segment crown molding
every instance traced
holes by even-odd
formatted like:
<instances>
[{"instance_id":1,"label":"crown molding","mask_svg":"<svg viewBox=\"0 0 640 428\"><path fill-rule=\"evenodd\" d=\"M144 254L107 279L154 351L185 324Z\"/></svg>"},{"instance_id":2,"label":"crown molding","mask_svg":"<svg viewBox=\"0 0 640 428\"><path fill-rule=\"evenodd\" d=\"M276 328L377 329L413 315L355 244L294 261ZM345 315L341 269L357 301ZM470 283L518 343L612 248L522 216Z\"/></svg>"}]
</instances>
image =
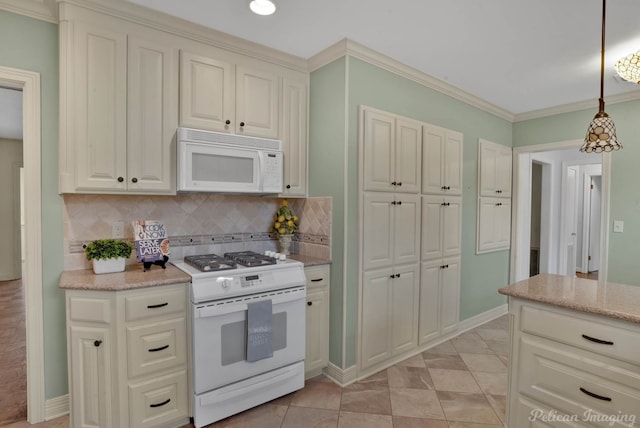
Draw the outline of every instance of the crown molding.
<instances>
[{"instance_id":1,"label":"crown molding","mask_svg":"<svg viewBox=\"0 0 640 428\"><path fill-rule=\"evenodd\" d=\"M101 13L109 15L164 32L228 50L294 70L308 73L307 61L302 58L256 43L173 16L132 3L121 0L60 0L60 20L66 19L65 4L73 5Z\"/></svg>"},{"instance_id":2,"label":"crown molding","mask_svg":"<svg viewBox=\"0 0 640 428\"><path fill-rule=\"evenodd\" d=\"M58 9L55 0L0 0L0 9L32 18L56 24L58 23Z\"/></svg>"},{"instance_id":3,"label":"crown molding","mask_svg":"<svg viewBox=\"0 0 640 428\"><path fill-rule=\"evenodd\" d=\"M514 115L514 122L518 122L546 117L566 113L589 109L598 108L599 104L598 100L594 99L552 107L544 109L536 110L524 113ZM640 90L636 90L636 91L619 94L608 97L605 100L606 104L616 104L631 101L640 100Z\"/></svg>"},{"instance_id":4,"label":"crown molding","mask_svg":"<svg viewBox=\"0 0 640 428\"><path fill-rule=\"evenodd\" d=\"M358 43L348 39L343 39L308 59L309 70L313 71L343 56L347 55L361 60L446 95L510 122L514 121L514 114L441 80L436 78Z\"/></svg>"}]
</instances>

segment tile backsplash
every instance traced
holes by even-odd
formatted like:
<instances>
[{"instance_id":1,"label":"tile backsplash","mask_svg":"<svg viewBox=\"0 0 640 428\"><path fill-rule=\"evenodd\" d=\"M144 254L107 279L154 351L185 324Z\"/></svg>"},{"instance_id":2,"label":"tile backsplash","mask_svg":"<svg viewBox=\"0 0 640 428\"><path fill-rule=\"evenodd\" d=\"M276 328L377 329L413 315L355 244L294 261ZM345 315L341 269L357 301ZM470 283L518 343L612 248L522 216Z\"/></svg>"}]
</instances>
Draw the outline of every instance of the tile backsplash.
<instances>
[{"instance_id":1,"label":"tile backsplash","mask_svg":"<svg viewBox=\"0 0 640 428\"><path fill-rule=\"evenodd\" d=\"M65 270L90 268L89 262L85 259L82 246L84 242L112 237L113 225L118 222L124 223L124 239L133 240L132 220L162 220L169 235L171 248L171 259L181 259L184 255L205 252L220 252L246 250L263 251L267 249L277 250L277 242L271 231L272 221L281 199L251 196L196 194L184 194L172 196L92 195L64 195L64 236ZM332 206L330 196L302 199L289 199L290 205L299 218L299 229L294 238L292 252L330 260L331 215ZM128 263L136 263L134 253Z\"/></svg>"}]
</instances>

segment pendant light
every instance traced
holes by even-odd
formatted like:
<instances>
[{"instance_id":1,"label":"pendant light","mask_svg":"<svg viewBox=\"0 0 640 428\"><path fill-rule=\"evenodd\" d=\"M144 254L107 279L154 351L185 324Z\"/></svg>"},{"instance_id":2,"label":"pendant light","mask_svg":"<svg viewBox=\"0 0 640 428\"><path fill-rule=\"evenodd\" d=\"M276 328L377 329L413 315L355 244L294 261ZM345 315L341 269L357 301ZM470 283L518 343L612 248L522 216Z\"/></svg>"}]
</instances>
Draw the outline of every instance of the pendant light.
<instances>
[{"instance_id":1,"label":"pendant light","mask_svg":"<svg viewBox=\"0 0 640 428\"><path fill-rule=\"evenodd\" d=\"M622 148L622 144L617 141L615 125L610 117L604 110L605 106L603 93L604 83L605 47L605 28L606 6L606 0L603 0L602 16L601 55L600 89L599 110L589 125L584 143L579 151L590 153L610 152L614 150L618 150Z\"/></svg>"},{"instance_id":2,"label":"pendant light","mask_svg":"<svg viewBox=\"0 0 640 428\"><path fill-rule=\"evenodd\" d=\"M614 66L619 76L625 80L635 83L640 84L640 51L630 54L623 58L618 61Z\"/></svg>"}]
</instances>

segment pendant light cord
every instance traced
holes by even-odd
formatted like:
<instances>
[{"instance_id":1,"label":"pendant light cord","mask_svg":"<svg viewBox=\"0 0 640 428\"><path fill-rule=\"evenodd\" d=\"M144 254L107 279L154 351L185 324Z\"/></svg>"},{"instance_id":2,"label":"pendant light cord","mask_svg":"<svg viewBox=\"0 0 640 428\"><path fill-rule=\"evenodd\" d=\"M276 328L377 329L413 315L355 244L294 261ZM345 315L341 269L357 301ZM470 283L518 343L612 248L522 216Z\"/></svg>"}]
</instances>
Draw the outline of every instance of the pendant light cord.
<instances>
[{"instance_id":1,"label":"pendant light cord","mask_svg":"<svg viewBox=\"0 0 640 428\"><path fill-rule=\"evenodd\" d=\"M600 85L599 112L602 113L604 112L604 78L605 56L605 39L606 5L606 0L603 0L602 19L602 24L601 47L601 62Z\"/></svg>"}]
</instances>

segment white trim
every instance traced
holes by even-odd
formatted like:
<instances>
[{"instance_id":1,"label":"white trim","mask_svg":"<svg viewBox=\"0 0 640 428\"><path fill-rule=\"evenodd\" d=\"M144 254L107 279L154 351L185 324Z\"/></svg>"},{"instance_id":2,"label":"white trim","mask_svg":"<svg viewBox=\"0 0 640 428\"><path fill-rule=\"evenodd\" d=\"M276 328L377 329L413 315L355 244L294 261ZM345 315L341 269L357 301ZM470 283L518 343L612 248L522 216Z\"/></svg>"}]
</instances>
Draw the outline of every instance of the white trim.
<instances>
[{"instance_id":1,"label":"white trim","mask_svg":"<svg viewBox=\"0 0 640 428\"><path fill-rule=\"evenodd\" d=\"M62 396L56 397L52 399L46 400L45 419L47 421L69 414L70 408L70 398L68 394Z\"/></svg>"},{"instance_id":2,"label":"white trim","mask_svg":"<svg viewBox=\"0 0 640 428\"><path fill-rule=\"evenodd\" d=\"M508 304L506 303L496 307L489 310L466 319L460 322L458 328L457 335L477 327L504 315L508 313Z\"/></svg>"},{"instance_id":3,"label":"white trim","mask_svg":"<svg viewBox=\"0 0 640 428\"><path fill-rule=\"evenodd\" d=\"M33 423L42 422L44 418L45 403L44 396L44 358L43 307L41 231L42 212L41 207L41 93L39 73L0 66L0 83L23 89L23 139L25 230L25 272L23 272L23 282L25 287L27 382L27 396L28 422Z\"/></svg>"},{"instance_id":4,"label":"white trim","mask_svg":"<svg viewBox=\"0 0 640 428\"><path fill-rule=\"evenodd\" d=\"M308 59L309 70L313 71L343 56L353 57L434 90L513 123L515 115L510 112L456 87L446 82L436 78L358 43L348 39L344 39Z\"/></svg>"},{"instance_id":5,"label":"white trim","mask_svg":"<svg viewBox=\"0 0 640 428\"><path fill-rule=\"evenodd\" d=\"M0 9L32 18L56 24L58 23L58 8L55 0L0 0Z\"/></svg>"},{"instance_id":6,"label":"white trim","mask_svg":"<svg viewBox=\"0 0 640 428\"><path fill-rule=\"evenodd\" d=\"M544 151L552 151L576 148L577 150L582 144L582 140L568 140L564 141L517 147L513 147L513 171L512 204L512 224L510 266L510 282L515 282L516 269L518 258L528 256L520 254L518 242L521 228L520 213L520 200L519 196L520 180L519 172L521 155ZM600 247L601 251L600 258L599 282L604 283L606 280L608 268L608 252L609 232L608 227L610 211L609 203L610 199L611 175L611 153L603 153L602 158L602 183L601 240Z\"/></svg>"},{"instance_id":7,"label":"white trim","mask_svg":"<svg viewBox=\"0 0 640 428\"><path fill-rule=\"evenodd\" d=\"M329 362L324 372L325 376L326 376L341 387L344 387L356 381L357 379L356 375L357 373L357 369L355 365L347 368L343 369Z\"/></svg>"},{"instance_id":8,"label":"white trim","mask_svg":"<svg viewBox=\"0 0 640 428\"><path fill-rule=\"evenodd\" d=\"M589 100L573 103L541 109L514 115L513 123L518 122L546 117L566 113L589 109L596 109L598 106L598 100ZM640 99L640 90L629 92L611 96L606 98L606 104L608 105L631 101Z\"/></svg>"},{"instance_id":9,"label":"white trim","mask_svg":"<svg viewBox=\"0 0 640 428\"><path fill-rule=\"evenodd\" d=\"M348 105L349 89L348 87L349 63L348 58L345 60L344 77L345 88L344 99L345 118L344 125L344 146L343 183L344 187L343 210L343 223L344 227L343 238L343 248L342 291L342 307L343 311L342 316L342 345L341 366L346 366L346 348L347 326L347 313L348 315L347 304L348 300L347 295L348 284L347 265L349 264L343 262L348 259L348 247L346 238L348 235L348 216L349 212L348 208L349 196L348 176L349 166L349 146L348 142L349 130L349 116Z\"/></svg>"}]
</instances>

